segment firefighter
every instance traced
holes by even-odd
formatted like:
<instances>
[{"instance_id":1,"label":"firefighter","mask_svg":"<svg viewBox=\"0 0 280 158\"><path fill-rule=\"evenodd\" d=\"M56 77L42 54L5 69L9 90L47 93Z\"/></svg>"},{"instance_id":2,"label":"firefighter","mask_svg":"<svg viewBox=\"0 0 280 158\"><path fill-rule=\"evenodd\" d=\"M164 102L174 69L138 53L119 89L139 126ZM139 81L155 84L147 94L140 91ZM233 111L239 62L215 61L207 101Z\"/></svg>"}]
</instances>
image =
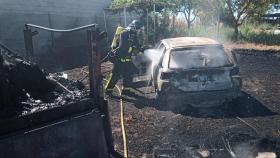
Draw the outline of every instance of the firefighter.
<instances>
[{"instance_id":1,"label":"firefighter","mask_svg":"<svg viewBox=\"0 0 280 158\"><path fill-rule=\"evenodd\" d=\"M111 60L112 62L113 60L113 69L108 79L108 81L105 87L106 91L108 95L112 95L113 89L115 85L122 76L123 80L123 94L131 93L132 88L133 90L132 85L133 75L136 69L132 61L132 57L137 55L137 54L141 52L141 49L137 35L143 26L141 22L137 20L133 20L129 25L128 27L122 30L119 36L119 37L115 35L118 39L117 41L113 41L111 55L109 55L115 59ZM120 32L121 28L119 27L118 26L116 33Z\"/></svg>"}]
</instances>

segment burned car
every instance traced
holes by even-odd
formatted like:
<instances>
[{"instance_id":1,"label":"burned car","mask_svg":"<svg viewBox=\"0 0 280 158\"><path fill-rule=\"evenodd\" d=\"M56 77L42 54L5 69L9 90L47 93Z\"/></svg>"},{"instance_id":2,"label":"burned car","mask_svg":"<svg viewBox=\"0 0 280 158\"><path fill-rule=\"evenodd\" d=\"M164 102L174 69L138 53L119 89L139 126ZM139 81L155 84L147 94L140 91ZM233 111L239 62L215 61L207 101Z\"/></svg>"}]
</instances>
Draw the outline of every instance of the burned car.
<instances>
[{"instance_id":1,"label":"burned car","mask_svg":"<svg viewBox=\"0 0 280 158\"><path fill-rule=\"evenodd\" d=\"M241 95L240 91L241 85L241 79L239 73L239 68L233 54L224 50L223 45L212 39L201 37L181 37L177 38L163 39L154 49L146 50L145 55L151 59L150 69L151 79L155 89L156 94L156 98L160 103L169 104L167 103L182 101L182 103L190 105L194 107L207 107L219 105Z\"/></svg>"}]
</instances>

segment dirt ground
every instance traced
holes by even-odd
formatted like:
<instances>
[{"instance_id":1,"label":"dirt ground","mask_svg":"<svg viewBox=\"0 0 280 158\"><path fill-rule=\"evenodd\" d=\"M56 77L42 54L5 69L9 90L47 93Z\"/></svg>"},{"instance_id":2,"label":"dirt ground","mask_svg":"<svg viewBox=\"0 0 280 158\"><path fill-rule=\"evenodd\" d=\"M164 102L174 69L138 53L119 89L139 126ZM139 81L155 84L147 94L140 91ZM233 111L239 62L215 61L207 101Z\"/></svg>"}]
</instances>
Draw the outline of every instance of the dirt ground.
<instances>
[{"instance_id":1,"label":"dirt ground","mask_svg":"<svg viewBox=\"0 0 280 158\"><path fill-rule=\"evenodd\" d=\"M280 135L280 68L280 63L275 53L255 52L245 52L240 53L238 57L243 84L243 88L244 96L235 100L227 107L222 107L207 109L184 109L184 105L177 107L163 110L155 105L153 91L153 87L147 87L147 82L138 80L135 84L139 91L135 95L125 96L125 121L128 144L129 157L152 157L153 153L167 155L175 157L195 157L201 150L211 155L208 157L230 157L231 149L236 156L243 158L256 157L255 154L262 151L273 151L279 154L280 150L280 145L279 141ZM109 98L109 100L115 145L115 147L121 154L123 151L122 138L120 124L120 109L118 97Z\"/></svg>"},{"instance_id":2,"label":"dirt ground","mask_svg":"<svg viewBox=\"0 0 280 158\"><path fill-rule=\"evenodd\" d=\"M185 105L176 106L172 103L165 103L171 108L163 109L155 105L153 87L148 86L147 80L143 77L135 78L135 87L138 90L132 95L124 96L125 116L125 122L129 157L134 158L152 158L153 154L157 155L182 158L195 157L200 157L223 158L231 157L246 158L255 158L258 152L275 152L279 158L280 152L280 69L279 52L263 51L248 51L238 51L237 57L243 82L243 97L234 100L226 106L205 109L191 108L185 108ZM120 119L120 111L119 98L115 91L115 97L108 98L111 116L111 123L113 132L115 148L119 153L123 154L123 148ZM78 78L82 78L86 74L81 74L82 70L78 68L68 72L69 77ZM104 73L110 69L111 65L105 64L103 68Z\"/></svg>"}]
</instances>

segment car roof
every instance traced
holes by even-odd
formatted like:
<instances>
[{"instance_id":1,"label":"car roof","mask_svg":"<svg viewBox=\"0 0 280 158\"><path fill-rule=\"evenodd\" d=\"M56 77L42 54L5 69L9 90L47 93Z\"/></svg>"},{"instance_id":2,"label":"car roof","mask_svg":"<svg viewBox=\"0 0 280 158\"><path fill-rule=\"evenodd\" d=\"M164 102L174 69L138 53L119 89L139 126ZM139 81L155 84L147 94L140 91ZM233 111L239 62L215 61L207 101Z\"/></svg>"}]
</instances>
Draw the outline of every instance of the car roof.
<instances>
[{"instance_id":1,"label":"car roof","mask_svg":"<svg viewBox=\"0 0 280 158\"><path fill-rule=\"evenodd\" d=\"M204 37L176 37L178 38L173 38L163 39L162 42L165 46L171 49L178 48L182 48L192 46L210 45L221 45L220 43L212 39Z\"/></svg>"}]
</instances>

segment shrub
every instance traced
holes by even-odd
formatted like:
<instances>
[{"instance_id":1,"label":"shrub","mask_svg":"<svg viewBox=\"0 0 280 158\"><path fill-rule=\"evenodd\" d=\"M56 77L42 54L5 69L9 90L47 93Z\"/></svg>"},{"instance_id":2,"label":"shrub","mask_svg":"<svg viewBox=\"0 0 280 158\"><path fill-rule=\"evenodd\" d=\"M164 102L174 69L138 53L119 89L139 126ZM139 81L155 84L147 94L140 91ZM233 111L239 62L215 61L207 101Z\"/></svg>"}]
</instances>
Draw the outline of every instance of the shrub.
<instances>
[{"instance_id":1,"label":"shrub","mask_svg":"<svg viewBox=\"0 0 280 158\"><path fill-rule=\"evenodd\" d=\"M265 24L255 25L248 25L248 24L241 27L240 28L241 40L243 41L255 43L270 45L279 45L280 43L280 35L274 35L273 32L275 28L275 27L270 24L263 23Z\"/></svg>"},{"instance_id":2,"label":"shrub","mask_svg":"<svg viewBox=\"0 0 280 158\"><path fill-rule=\"evenodd\" d=\"M240 36L239 40L241 41L255 43L270 45L279 45L280 43L280 35L275 35L273 34L274 30L276 27L270 24L264 23L260 24L247 24L243 25L239 28L240 32ZM199 26L193 27L189 30L185 24L181 22L177 24L175 29L176 35L177 37L188 36L195 36L200 37L202 36L212 38L222 42L223 42L233 41L234 29L230 27L221 27L218 33L217 27L215 26L205 27Z\"/></svg>"}]
</instances>

